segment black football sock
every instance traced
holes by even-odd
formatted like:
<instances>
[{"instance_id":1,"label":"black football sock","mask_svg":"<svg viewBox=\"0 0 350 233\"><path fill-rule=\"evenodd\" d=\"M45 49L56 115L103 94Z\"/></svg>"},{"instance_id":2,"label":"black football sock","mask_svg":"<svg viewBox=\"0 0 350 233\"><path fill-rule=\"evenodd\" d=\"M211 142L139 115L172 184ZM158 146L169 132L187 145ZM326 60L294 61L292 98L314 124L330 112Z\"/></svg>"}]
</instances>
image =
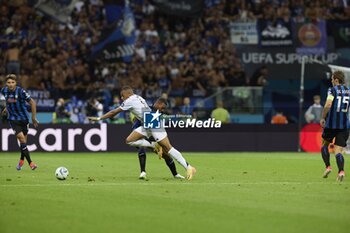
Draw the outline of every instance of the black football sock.
<instances>
[{"instance_id":1,"label":"black football sock","mask_svg":"<svg viewBox=\"0 0 350 233\"><path fill-rule=\"evenodd\" d=\"M139 160L140 166L140 168L141 172L145 172L146 160L146 153L144 148L142 147L140 147L138 153Z\"/></svg>"},{"instance_id":2,"label":"black football sock","mask_svg":"<svg viewBox=\"0 0 350 233\"><path fill-rule=\"evenodd\" d=\"M330 156L328 148L328 146L322 146L321 150L322 158L326 166L326 167L330 166Z\"/></svg>"},{"instance_id":3,"label":"black football sock","mask_svg":"<svg viewBox=\"0 0 350 233\"><path fill-rule=\"evenodd\" d=\"M169 168L173 176L177 175L178 174L176 168L176 166L173 159L170 157L164 157L165 162Z\"/></svg>"},{"instance_id":4,"label":"black football sock","mask_svg":"<svg viewBox=\"0 0 350 233\"><path fill-rule=\"evenodd\" d=\"M341 153L337 153L339 154L336 154L336 159L339 172L344 170L344 158L342 154Z\"/></svg>"},{"instance_id":5,"label":"black football sock","mask_svg":"<svg viewBox=\"0 0 350 233\"><path fill-rule=\"evenodd\" d=\"M21 148L21 153L20 160L24 160L25 156Z\"/></svg>"},{"instance_id":6,"label":"black football sock","mask_svg":"<svg viewBox=\"0 0 350 233\"><path fill-rule=\"evenodd\" d=\"M20 146L21 148L21 156L23 155L26 159L29 165L31 162L32 162L30 157L30 153L29 152L26 144L24 143L23 145L22 142Z\"/></svg>"}]
</instances>

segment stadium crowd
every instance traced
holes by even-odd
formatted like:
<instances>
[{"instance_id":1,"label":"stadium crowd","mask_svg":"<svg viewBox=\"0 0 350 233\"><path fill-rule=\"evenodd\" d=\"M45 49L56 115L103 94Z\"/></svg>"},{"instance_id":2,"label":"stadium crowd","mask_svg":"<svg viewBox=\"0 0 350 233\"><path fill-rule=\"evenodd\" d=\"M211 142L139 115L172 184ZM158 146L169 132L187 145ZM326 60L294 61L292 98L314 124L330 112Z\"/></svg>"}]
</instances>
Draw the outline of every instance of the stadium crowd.
<instances>
[{"instance_id":1,"label":"stadium crowd","mask_svg":"<svg viewBox=\"0 0 350 233\"><path fill-rule=\"evenodd\" d=\"M120 62L107 64L102 61L89 61L91 49L98 41L101 32L106 25L102 0L92 0L88 3L80 1L72 13L68 25L61 24L29 7L26 0L16 0L14 1L0 1L0 23L1 27L0 44L0 69L0 80L8 73L18 73L22 87L49 91L56 101L60 98L71 99L73 95L78 100L86 100L79 104L79 109L88 108L89 102L96 100L103 104L104 111L115 105L113 100L122 85L131 85L137 93L148 99L154 99L164 93L174 100L174 106L181 106L183 97L205 97L225 86L265 85L266 82L259 82L254 78L250 79L246 74L229 36L228 24L235 20L267 19L274 20L278 18L297 21L327 19L350 20L349 1L325 0L310 1L298 0L231 0L205 0L207 6L202 17L195 20L177 19L160 14L148 0L131 1L136 22L137 36L135 55L130 63Z\"/></svg>"}]
</instances>

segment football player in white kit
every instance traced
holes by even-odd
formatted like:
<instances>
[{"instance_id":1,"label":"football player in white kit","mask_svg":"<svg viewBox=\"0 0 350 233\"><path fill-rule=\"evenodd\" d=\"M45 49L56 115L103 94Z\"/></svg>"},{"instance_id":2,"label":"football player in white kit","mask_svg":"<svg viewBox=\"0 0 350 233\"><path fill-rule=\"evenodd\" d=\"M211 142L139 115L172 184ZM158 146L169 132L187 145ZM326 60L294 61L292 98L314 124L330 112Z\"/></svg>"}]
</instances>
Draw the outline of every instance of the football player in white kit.
<instances>
[{"instance_id":1,"label":"football player in white kit","mask_svg":"<svg viewBox=\"0 0 350 233\"><path fill-rule=\"evenodd\" d=\"M186 178L190 181L196 172L196 169L187 163L182 154L171 145L165 129L164 128L156 129L149 128L145 129L143 125L132 131L132 132L126 139L126 143L131 146L138 147L144 147L153 148L157 147L157 142L163 150L163 152L168 154L179 163L186 169L187 174ZM144 112L151 112L151 109L146 102L142 97L135 94L134 93L131 87L127 86L122 88L121 92L121 96L124 102L121 105L121 106L108 112L100 117L88 117L89 120L94 121L98 121L110 118L123 111L129 110L139 120L143 123L143 116ZM152 135L156 142L151 142L145 139L145 138Z\"/></svg>"}]
</instances>

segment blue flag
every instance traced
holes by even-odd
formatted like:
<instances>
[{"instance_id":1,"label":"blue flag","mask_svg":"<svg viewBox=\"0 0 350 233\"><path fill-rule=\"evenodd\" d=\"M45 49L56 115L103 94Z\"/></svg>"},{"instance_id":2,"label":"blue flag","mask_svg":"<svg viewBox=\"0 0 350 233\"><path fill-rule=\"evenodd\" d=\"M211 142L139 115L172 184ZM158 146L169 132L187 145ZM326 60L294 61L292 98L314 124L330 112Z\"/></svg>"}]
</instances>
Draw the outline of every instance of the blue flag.
<instances>
[{"instance_id":1,"label":"blue flag","mask_svg":"<svg viewBox=\"0 0 350 233\"><path fill-rule=\"evenodd\" d=\"M103 31L99 41L92 50L91 58L92 60L101 59L105 61L112 62L118 61L131 62L132 57L134 53L134 46L136 37L135 34L135 22L134 18L133 13L130 8L127 0L124 4L124 1L105 1L106 14L107 20L109 24Z\"/></svg>"}]
</instances>

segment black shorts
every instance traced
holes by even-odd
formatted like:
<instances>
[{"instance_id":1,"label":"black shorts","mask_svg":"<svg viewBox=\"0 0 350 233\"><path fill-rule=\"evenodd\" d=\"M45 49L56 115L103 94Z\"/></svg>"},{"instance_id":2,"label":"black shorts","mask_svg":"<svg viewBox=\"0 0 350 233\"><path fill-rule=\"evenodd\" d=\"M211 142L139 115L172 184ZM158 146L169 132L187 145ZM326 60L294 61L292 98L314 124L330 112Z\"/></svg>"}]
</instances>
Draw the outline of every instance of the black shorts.
<instances>
[{"instance_id":1,"label":"black shorts","mask_svg":"<svg viewBox=\"0 0 350 233\"><path fill-rule=\"evenodd\" d=\"M331 143L335 137L335 145L343 147L346 147L348 138L349 138L349 129L324 129L323 131L322 138L326 141Z\"/></svg>"},{"instance_id":2,"label":"black shorts","mask_svg":"<svg viewBox=\"0 0 350 233\"><path fill-rule=\"evenodd\" d=\"M24 135L26 135L28 134L29 126L29 121L25 120L18 121L16 120L9 120L9 123L11 127L15 133L15 135L19 134L19 133L23 132Z\"/></svg>"}]
</instances>

